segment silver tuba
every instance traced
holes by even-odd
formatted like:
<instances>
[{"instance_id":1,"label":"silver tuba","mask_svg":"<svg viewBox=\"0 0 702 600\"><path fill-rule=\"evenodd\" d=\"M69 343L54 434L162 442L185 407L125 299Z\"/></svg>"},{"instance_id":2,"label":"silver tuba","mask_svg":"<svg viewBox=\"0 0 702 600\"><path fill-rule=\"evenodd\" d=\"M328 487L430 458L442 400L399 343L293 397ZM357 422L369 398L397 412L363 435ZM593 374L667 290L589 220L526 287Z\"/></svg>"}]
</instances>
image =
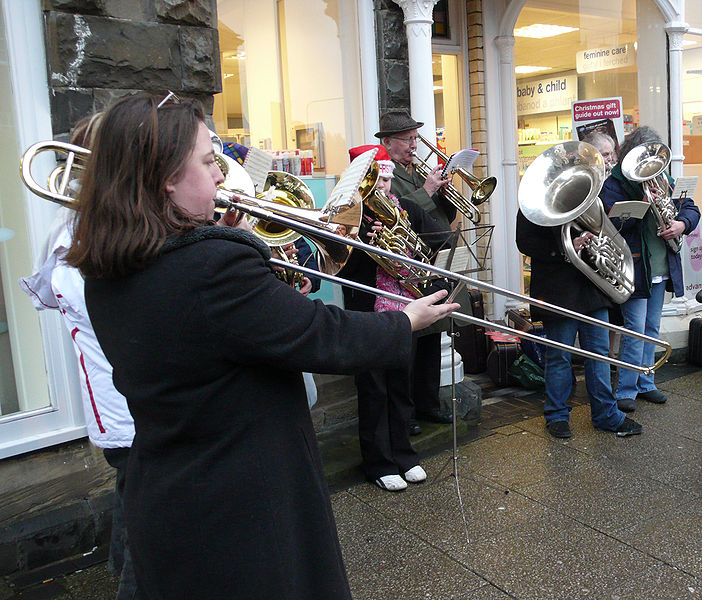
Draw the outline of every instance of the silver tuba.
<instances>
[{"instance_id":1,"label":"silver tuba","mask_svg":"<svg viewBox=\"0 0 702 600\"><path fill-rule=\"evenodd\" d=\"M598 195L604 181L604 160L595 147L585 142L569 141L551 147L536 158L523 175L518 192L518 198L520 209L526 218L537 225L546 226L562 225L561 234L562 244L569 261L589 278L597 287L615 303L624 303L634 291L634 271L632 254L627 244L607 216ZM595 234L580 252L575 250L572 239L588 232Z\"/></svg>"},{"instance_id":2,"label":"silver tuba","mask_svg":"<svg viewBox=\"0 0 702 600\"><path fill-rule=\"evenodd\" d=\"M621 163L622 174L628 179L642 184L645 199L650 203L657 226L658 233L669 228L677 216L678 211L671 197L672 190L664 172L671 160L671 151L665 144L658 142L648 142L634 147L623 159ZM676 253L680 251L682 244L682 235L666 240L667 245Z\"/></svg>"}]
</instances>

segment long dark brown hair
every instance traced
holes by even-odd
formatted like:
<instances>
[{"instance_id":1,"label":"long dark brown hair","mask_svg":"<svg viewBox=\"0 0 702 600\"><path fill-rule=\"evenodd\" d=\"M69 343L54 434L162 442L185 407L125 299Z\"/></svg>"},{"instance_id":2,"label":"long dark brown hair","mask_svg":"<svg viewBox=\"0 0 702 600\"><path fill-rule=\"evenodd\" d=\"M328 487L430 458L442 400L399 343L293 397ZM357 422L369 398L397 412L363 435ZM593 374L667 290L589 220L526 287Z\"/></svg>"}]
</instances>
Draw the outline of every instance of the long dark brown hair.
<instances>
[{"instance_id":1,"label":"long dark brown hair","mask_svg":"<svg viewBox=\"0 0 702 600\"><path fill-rule=\"evenodd\" d=\"M194 147L199 124L205 119L200 102L188 101L165 104L157 109L160 98L141 93L120 99L107 110L102 117L81 184L72 246L66 256L66 261L80 270L85 277L114 278L142 269L154 260L168 236L184 232L211 222L189 214L170 201L165 189L166 184L177 180Z\"/></svg>"}]
</instances>

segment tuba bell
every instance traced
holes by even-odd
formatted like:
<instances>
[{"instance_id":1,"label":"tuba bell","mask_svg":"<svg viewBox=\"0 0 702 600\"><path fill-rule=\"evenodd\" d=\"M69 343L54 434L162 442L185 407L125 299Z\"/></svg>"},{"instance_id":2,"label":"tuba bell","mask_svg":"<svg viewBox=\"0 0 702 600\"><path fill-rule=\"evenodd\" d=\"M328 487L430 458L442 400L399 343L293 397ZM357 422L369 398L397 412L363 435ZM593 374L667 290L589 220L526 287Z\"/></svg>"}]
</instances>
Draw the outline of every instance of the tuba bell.
<instances>
[{"instance_id":1,"label":"tuba bell","mask_svg":"<svg viewBox=\"0 0 702 600\"><path fill-rule=\"evenodd\" d=\"M266 219L266 215L288 218L330 233L335 233L354 239L358 233L362 216L362 205L358 194L349 199L330 199L322 209L315 209L311 191L300 179L287 173L273 171L267 178L265 191L258 196L243 192L240 185L233 180L225 182L216 193L215 210L224 212L231 207L244 206L249 208L250 222L255 233L269 246L280 247L296 241L302 235L291 228L279 225L272 220ZM321 272L331 275L338 273L349 258L352 247L311 234L305 236L316 246L318 267ZM234 161L229 160L238 167L243 168ZM230 185L232 189L223 189Z\"/></svg>"},{"instance_id":2,"label":"tuba bell","mask_svg":"<svg viewBox=\"0 0 702 600\"><path fill-rule=\"evenodd\" d=\"M634 291L634 275L633 258L629 247L607 216L598 194L604 182L604 160L595 147L585 142L569 141L551 147L536 158L523 175L518 192L518 200L521 211L528 220L540 226L561 226L561 240L568 260L585 275L606 295L614 302L620 304L626 301ZM581 251L575 251L572 239L588 232L594 234Z\"/></svg>"},{"instance_id":3,"label":"tuba bell","mask_svg":"<svg viewBox=\"0 0 702 600\"><path fill-rule=\"evenodd\" d=\"M664 172L671 160L671 152L667 145L659 142L648 142L634 147L623 159L621 163L622 174L628 179L642 184L644 196L649 203L656 221L658 234L664 230L668 229L677 216L678 210L672 199L672 189ZM680 235L665 241L676 254L680 252L683 239Z\"/></svg>"}]
</instances>

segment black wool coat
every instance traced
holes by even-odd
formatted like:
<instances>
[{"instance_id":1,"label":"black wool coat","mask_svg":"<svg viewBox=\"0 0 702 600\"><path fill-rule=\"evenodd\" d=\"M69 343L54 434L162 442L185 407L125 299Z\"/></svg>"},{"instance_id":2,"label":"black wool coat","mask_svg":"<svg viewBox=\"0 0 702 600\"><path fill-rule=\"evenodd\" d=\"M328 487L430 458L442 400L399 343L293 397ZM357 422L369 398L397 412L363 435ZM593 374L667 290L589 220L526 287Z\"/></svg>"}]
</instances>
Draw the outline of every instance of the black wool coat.
<instances>
[{"instance_id":1,"label":"black wool coat","mask_svg":"<svg viewBox=\"0 0 702 600\"><path fill-rule=\"evenodd\" d=\"M411 335L409 319L402 313L360 313L342 310L308 299L276 279L266 261L268 249L249 234L224 227L203 227L174 242L155 262L140 272L117 280L86 280L86 299L91 321L107 358L114 367L114 386L127 397L137 431L127 467L125 509L129 542L142 595L152 600L203 599L337 600L350 597L335 524L300 371L351 374L371 368L393 368L409 360Z\"/></svg>"},{"instance_id":2,"label":"black wool coat","mask_svg":"<svg viewBox=\"0 0 702 600\"><path fill-rule=\"evenodd\" d=\"M613 304L585 275L565 259L565 255L561 243L561 226L545 227L533 224L519 211L517 216L516 243L521 253L531 257L530 296L584 314L603 308L611 308ZM530 312L532 320L536 321L561 317L555 313L540 309L536 306L530 305Z\"/></svg>"}]
</instances>

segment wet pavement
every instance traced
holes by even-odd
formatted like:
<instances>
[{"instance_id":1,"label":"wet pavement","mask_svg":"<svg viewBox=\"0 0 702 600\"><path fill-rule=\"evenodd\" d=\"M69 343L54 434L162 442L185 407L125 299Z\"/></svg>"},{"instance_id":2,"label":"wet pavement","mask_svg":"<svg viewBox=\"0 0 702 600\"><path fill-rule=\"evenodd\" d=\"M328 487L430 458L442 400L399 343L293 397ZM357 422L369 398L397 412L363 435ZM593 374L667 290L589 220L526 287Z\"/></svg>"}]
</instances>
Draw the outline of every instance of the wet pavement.
<instances>
[{"instance_id":1,"label":"wet pavement","mask_svg":"<svg viewBox=\"0 0 702 600\"><path fill-rule=\"evenodd\" d=\"M566 599L648 600L702 598L702 396L702 372L685 366L666 365L657 376L658 385L669 399L666 405L639 403L632 417L644 425L644 435L623 438L593 429L580 382L571 421L574 437L564 441L549 437L539 412L540 394L529 396L530 410L494 405L484 407L482 424L461 436L472 441L460 443L455 463L451 449L435 452L423 461L430 480L395 495L358 480L336 485L332 500L354 600L417 599L494 600L510 598L543 600ZM21 598L32 600L96 600L115 598L116 580L108 574L100 549L69 567L54 566L55 571L23 575L24 579L0 583L0 600Z\"/></svg>"}]
</instances>

